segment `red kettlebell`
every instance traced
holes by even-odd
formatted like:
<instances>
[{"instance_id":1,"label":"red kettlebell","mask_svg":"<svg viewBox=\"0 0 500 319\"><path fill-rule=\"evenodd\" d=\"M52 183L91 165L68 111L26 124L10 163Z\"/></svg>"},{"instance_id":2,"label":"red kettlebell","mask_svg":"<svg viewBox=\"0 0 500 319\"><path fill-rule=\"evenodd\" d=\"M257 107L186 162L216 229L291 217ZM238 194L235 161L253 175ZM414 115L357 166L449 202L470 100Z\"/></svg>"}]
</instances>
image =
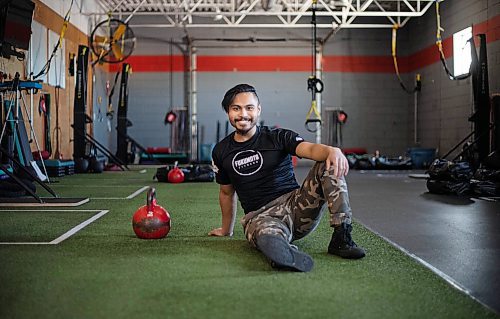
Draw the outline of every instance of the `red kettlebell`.
<instances>
[{"instance_id":1,"label":"red kettlebell","mask_svg":"<svg viewBox=\"0 0 500 319\"><path fill-rule=\"evenodd\" d=\"M174 168L169 171L167 175L167 178L170 183L182 183L184 180L184 175L183 171L179 168L177 166L177 161L174 165Z\"/></svg>"},{"instance_id":2,"label":"red kettlebell","mask_svg":"<svg viewBox=\"0 0 500 319\"><path fill-rule=\"evenodd\" d=\"M133 216L132 224L135 234L142 239L159 239L165 237L169 233L171 225L169 213L161 206L157 204L155 187L148 190L147 197L147 204L138 209Z\"/></svg>"}]
</instances>

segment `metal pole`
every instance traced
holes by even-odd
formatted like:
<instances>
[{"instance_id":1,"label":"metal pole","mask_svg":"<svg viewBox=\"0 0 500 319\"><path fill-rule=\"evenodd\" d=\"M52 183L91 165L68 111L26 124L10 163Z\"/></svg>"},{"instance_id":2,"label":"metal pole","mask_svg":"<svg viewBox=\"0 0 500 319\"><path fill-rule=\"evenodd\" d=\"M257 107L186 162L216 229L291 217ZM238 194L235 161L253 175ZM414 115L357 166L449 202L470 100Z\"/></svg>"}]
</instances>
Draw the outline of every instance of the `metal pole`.
<instances>
[{"instance_id":1,"label":"metal pole","mask_svg":"<svg viewBox=\"0 0 500 319\"><path fill-rule=\"evenodd\" d=\"M32 39L30 36L29 55L29 80L33 82L33 64L32 57L33 51L32 47L33 47L32 43ZM33 109L34 99L33 100L34 90L30 88L30 117L29 121L31 126L33 126L32 120L34 111ZM30 139L33 139L33 131L31 131L30 134Z\"/></svg>"},{"instance_id":2,"label":"metal pole","mask_svg":"<svg viewBox=\"0 0 500 319\"><path fill-rule=\"evenodd\" d=\"M415 91L414 94L414 144L417 145L418 145L419 141L418 143L418 91Z\"/></svg>"},{"instance_id":3,"label":"metal pole","mask_svg":"<svg viewBox=\"0 0 500 319\"><path fill-rule=\"evenodd\" d=\"M322 80L322 52L323 48L321 44L318 49L315 47L316 50L315 55L315 75L317 79ZM316 93L316 103L317 110L320 115L322 115L322 100L321 93L317 92ZM321 123L316 123L316 133L315 131L316 139L316 143L321 143Z\"/></svg>"},{"instance_id":4,"label":"metal pole","mask_svg":"<svg viewBox=\"0 0 500 319\"><path fill-rule=\"evenodd\" d=\"M191 160L193 159L198 160L197 129L197 54L195 46L190 45L190 102L190 132L191 130L190 144Z\"/></svg>"}]
</instances>

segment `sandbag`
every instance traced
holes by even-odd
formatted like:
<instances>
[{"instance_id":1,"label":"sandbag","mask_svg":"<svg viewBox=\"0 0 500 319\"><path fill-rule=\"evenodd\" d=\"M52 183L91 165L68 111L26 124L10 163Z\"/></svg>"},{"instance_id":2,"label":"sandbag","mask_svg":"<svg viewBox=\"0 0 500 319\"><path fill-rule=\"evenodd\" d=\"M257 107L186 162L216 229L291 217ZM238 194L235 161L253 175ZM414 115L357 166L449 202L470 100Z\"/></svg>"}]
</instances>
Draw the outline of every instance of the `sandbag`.
<instances>
[{"instance_id":1,"label":"sandbag","mask_svg":"<svg viewBox=\"0 0 500 319\"><path fill-rule=\"evenodd\" d=\"M473 175L473 171L468 162L461 161L459 162L453 162L443 159L436 159L431 165L428 172L430 178L427 181L427 187L430 192L436 194L443 194L466 195L472 193L472 186L470 181Z\"/></svg>"},{"instance_id":2,"label":"sandbag","mask_svg":"<svg viewBox=\"0 0 500 319\"><path fill-rule=\"evenodd\" d=\"M373 159L370 155L366 154L365 155L348 154L346 157L348 161L350 169L354 169L365 170L370 170L375 168L375 163Z\"/></svg>"},{"instance_id":3,"label":"sandbag","mask_svg":"<svg viewBox=\"0 0 500 319\"><path fill-rule=\"evenodd\" d=\"M181 169L184 171L185 177L185 181L188 182L213 182L215 179L215 174L213 171L212 167L209 165L191 165L191 166Z\"/></svg>"},{"instance_id":4,"label":"sandbag","mask_svg":"<svg viewBox=\"0 0 500 319\"><path fill-rule=\"evenodd\" d=\"M430 193L437 194L442 194L467 195L472 192L472 187L470 181L459 181L439 180L427 179L427 187Z\"/></svg>"},{"instance_id":5,"label":"sandbag","mask_svg":"<svg viewBox=\"0 0 500 319\"><path fill-rule=\"evenodd\" d=\"M396 158L388 158L384 156L380 157L376 157L374 161L375 162L375 166L377 169L398 170L411 169L412 167L412 162L411 158L401 156Z\"/></svg>"},{"instance_id":6,"label":"sandbag","mask_svg":"<svg viewBox=\"0 0 500 319\"><path fill-rule=\"evenodd\" d=\"M475 180L484 181L489 181L500 182L500 170L480 169L478 169L474 174L474 178Z\"/></svg>"},{"instance_id":7,"label":"sandbag","mask_svg":"<svg viewBox=\"0 0 500 319\"><path fill-rule=\"evenodd\" d=\"M154 179L155 179L159 182L168 182L168 172L174 167L172 166L163 166L165 167L161 167L157 168L157 170L153 178Z\"/></svg>"},{"instance_id":8,"label":"sandbag","mask_svg":"<svg viewBox=\"0 0 500 319\"><path fill-rule=\"evenodd\" d=\"M479 196L487 196L496 197L500 196L500 182L486 181L477 181L472 183L474 193Z\"/></svg>"},{"instance_id":9,"label":"sandbag","mask_svg":"<svg viewBox=\"0 0 500 319\"><path fill-rule=\"evenodd\" d=\"M500 170L484 169L478 169L474 174L473 180L471 181L473 188L474 193L479 196L491 196L495 197L500 196Z\"/></svg>"},{"instance_id":10,"label":"sandbag","mask_svg":"<svg viewBox=\"0 0 500 319\"><path fill-rule=\"evenodd\" d=\"M215 173L210 165L197 165L190 165L186 167L180 167L185 177L184 182L213 182L215 179ZM168 172L175 167L173 166L166 166L158 168L153 178L160 182L164 182L168 183Z\"/></svg>"},{"instance_id":11,"label":"sandbag","mask_svg":"<svg viewBox=\"0 0 500 319\"><path fill-rule=\"evenodd\" d=\"M442 159L436 159L431 165L428 171L430 178L435 180L454 181L468 181L472 178L473 174L473 170L470 166L468 162L463 161L457 162L453 162Z\"/></svg>"}]
</instances>

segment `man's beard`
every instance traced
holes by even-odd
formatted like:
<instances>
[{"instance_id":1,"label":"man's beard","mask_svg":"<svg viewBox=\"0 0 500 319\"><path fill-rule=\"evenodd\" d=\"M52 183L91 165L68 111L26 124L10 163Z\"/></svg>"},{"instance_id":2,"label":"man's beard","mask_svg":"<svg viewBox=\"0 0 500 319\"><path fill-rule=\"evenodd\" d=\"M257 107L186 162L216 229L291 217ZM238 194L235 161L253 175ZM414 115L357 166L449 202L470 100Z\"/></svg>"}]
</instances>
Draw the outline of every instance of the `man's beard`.
<instances>
[{"instance_id":1,"label":"man's beard","mask_svg":"<svg viewBox=\"0 0 500 319\"><path fill-rule=\"evenodd\" d=\"M233 126L235 129L237 134L243 136L244 136L256 126L256 121L253 120L248 118L243 118L245 119L236 120ZM239 129L236 123L242 120L245 120L249 122L249 127L244 129Z\"/></svg>"},{"instance_id":2,"label":"man's beard","mask_svg":"<svg viewBox=\"0 0 500 319\"><path fill-rule=\"evenodd\" d=\"M245 136L254 126L251 127L251 128L243 130L237 129L236 128L236 132L238 135Z\"/></svg>"}]
</instances>

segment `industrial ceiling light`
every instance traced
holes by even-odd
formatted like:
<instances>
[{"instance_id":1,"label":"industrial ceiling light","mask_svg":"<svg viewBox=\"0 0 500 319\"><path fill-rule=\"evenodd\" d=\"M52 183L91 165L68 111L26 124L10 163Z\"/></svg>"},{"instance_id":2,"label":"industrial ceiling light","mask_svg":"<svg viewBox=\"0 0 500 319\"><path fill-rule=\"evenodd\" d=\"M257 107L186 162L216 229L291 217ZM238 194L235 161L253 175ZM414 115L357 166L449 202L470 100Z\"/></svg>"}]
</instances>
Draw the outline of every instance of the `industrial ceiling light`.
<instances>
[{"instance_id":1,"label":"industrial ceiling light","mask_svg":"<svg viewBox=\"0 0 500 319\"><path fill-rule=\"evenodd\" d=\"M219 7L216 7L216 15L214 17L214 21L218 21L222 20L223 16L222 17L221 11Z\"/></svg>"}]
</instances>

